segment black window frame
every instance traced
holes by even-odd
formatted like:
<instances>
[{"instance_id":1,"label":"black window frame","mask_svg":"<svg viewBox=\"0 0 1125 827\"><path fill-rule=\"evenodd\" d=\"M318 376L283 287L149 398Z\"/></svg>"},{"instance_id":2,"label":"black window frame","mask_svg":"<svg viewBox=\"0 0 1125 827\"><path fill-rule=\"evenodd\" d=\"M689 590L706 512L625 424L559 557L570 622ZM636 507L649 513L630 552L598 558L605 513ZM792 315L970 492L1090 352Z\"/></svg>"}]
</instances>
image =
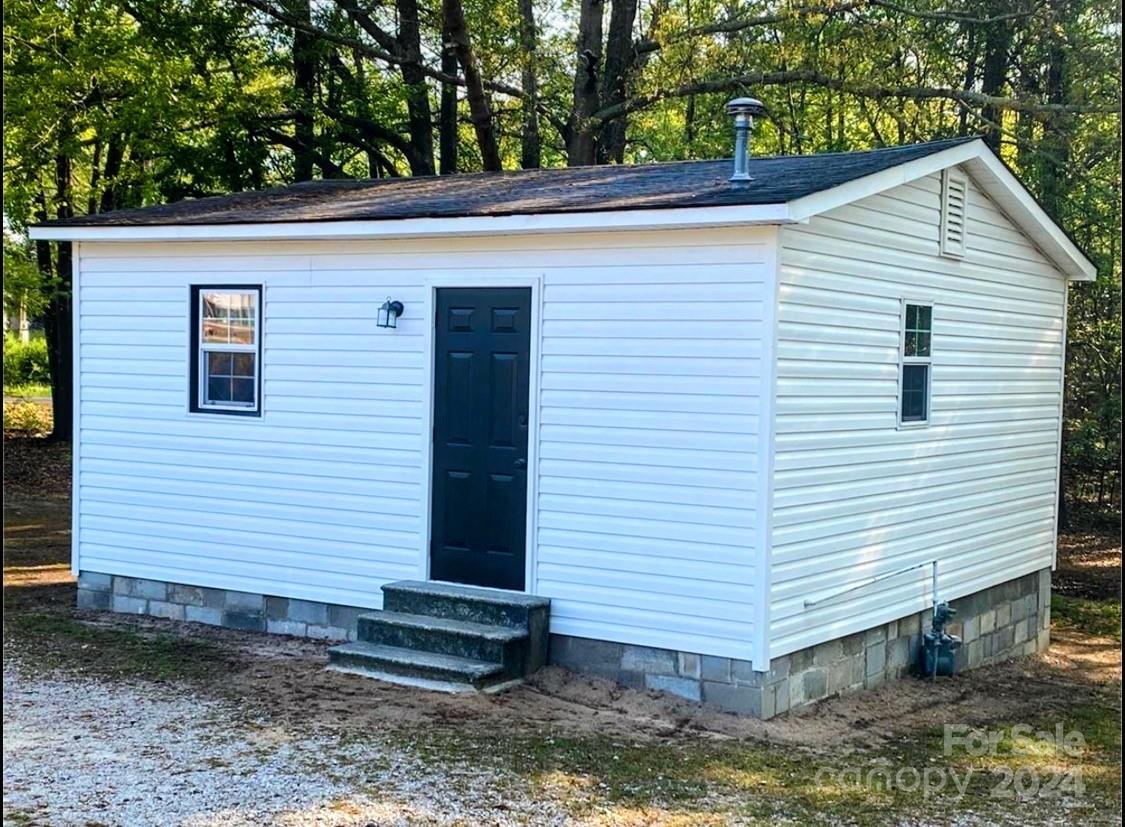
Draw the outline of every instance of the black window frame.
<instances>
[{"instance_id":1,"label":"black window frame","mask_svg":"<svg viewBox=\"0 0 1125 827\"><path fill-rule=\"evenodd\" d=\"M263 405L262 392L262 380L263 324L264 320L263 303L263 284L192 284L190 290L190 332L189 409L191 413L249 417L261 417ZM200 339L201 316L200 294L207 291L240 292L254 292L257 297L257 313L254 326L255 334L255 406L251 408L225 408L203 405L200 377L202 366L203 351Z\"/></svg>"}]
</instances>

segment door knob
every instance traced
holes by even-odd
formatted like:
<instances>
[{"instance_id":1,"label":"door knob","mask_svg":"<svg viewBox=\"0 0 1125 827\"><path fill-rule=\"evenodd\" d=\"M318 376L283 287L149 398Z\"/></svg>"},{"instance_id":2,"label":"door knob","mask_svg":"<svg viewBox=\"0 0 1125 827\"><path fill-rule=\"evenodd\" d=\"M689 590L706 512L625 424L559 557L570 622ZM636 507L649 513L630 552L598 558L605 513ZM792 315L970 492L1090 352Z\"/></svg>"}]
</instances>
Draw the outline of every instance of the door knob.
<instances>
[{"instance_id":1,"label":"door knob","mask_svg":"<svg viewBox=\"0 0 1125 827\"><path fill-rule=\"evenodd\" d=\"M517 469L524 469L527 464L526 459L519 458L514 461L514 467Z\"/></svg>"}]
</instances>

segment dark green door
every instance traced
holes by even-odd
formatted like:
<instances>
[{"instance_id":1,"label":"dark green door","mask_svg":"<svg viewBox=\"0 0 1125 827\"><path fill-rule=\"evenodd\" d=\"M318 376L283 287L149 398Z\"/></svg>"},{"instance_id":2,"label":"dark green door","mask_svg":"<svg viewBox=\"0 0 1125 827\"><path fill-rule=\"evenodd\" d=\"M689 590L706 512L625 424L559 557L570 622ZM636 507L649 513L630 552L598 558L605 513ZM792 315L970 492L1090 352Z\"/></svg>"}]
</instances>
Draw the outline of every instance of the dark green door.
<instances>
[{"instance_id":1,"label":"dark green door","mask_svg":"<svg viewBox=\"0 0 1125 827\"><path fill-rule=\"evenodd\" d=\"M527 460L529 396L531 288L449 288L437 290L435 340L430 579L516 590L525 588Z\"/></svg>"}]
</instances>

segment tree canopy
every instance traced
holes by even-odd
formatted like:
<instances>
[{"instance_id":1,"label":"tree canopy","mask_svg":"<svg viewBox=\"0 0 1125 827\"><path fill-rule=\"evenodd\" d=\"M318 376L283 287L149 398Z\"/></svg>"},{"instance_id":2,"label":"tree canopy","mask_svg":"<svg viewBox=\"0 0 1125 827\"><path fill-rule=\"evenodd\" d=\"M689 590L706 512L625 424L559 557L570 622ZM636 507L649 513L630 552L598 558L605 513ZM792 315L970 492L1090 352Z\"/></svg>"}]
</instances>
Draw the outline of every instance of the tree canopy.
<instances>
[{"instance_id":1,"label":"tree canopy","mask_svg":"<svg viewBox=\"0 0 1125 827\"><path fill-rule=\"evenodd\" d=\"M1119 505L1120 337L1120 11L1104 0L429 0L11 0L4 8L5 121L4 220L15 233L34 221L325 177L387 177L572 164L635 163L729 155L731 136L723 105L733 95L749 94L764 100L769 111L754 141L758 153L803 153L864 148L980 133L1099 265L1099 281L1071 291L1065 439L1068 483L1075 496ZM68 383L69 254L66 247L33 249L5 241L5 263L36 262L46 322L57 343L53 369Z\"/></svg>"}]
</instances>

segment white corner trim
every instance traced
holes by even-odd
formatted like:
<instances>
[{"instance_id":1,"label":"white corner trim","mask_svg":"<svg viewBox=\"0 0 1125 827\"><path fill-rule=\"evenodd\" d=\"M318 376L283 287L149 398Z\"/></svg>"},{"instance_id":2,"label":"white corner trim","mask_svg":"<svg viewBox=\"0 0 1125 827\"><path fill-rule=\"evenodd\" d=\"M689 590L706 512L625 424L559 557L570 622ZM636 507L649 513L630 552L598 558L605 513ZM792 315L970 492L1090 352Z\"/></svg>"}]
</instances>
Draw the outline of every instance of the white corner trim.
<instances>
[{"instance_id":1,"label":"white corner trim","mask_svg":"<svg viewBox=\"0 0 1125 827\"><path fill-rule=\"evenodd\" d=\"M755 567L757 586L754 642L752 648L752 666L755 671L767 671L770 667L770 599L772 580L772 544L773 488L775 449L774 443L778 325L777 321L781 275L782 228L776 227L772 231L771 257L768 268L773 274L764 284L761 365L758 432L757 495L755 509L757 524L757 542Z\"/></svg>"},{"instance_id":2,"label":"white corner trim","mask_svg":"<svg viewBox=\"0 0 1125 827\"><path fill-rule=\"evenodd\" d=\"M72 455L72 503L71 530L72 534L71 551L71 572L76 578L80 571L80 511L79 502L81 489L80 482L80 419L81 397L80 349L79 336L81 316L79 300L80 275L81 271L81 245L75 242L72 246L72 291L71 300L72 334L72 433L71 449Z\"/></svg>"},{"instance_id":3,"label":"white corner trim","mask_svg":"<svg viewBox=\"0 0 1125 827\"><path fill-rule=\"evenodd\" d=\"M1066 358L1068 338L1069 284L1064 284L1062 315L1061 343L1062 357L1060 369L1058 399L1058 414L1057 447L1054 500L1054 528L1051 570L1057 570L1057 559L1060 512L1060 501L1062 481L1061 468L1063 457L1063 437L1065 406Z\"/></svg>"},{"instance_id":4,"label":"white corner trim","mask_svg":"<svg viewBox=\"0 0 1125 827\"><path fill-rule=\"evenodd\" d=\"M498 235L686 228L790 223L788 205L775 204L690 208L651 209L572 213L376 220L194 225L168 225L33 227L29 229L29 238L37 240L91 240L112 242L157 241L242 241L401 238L458 235Z\"/></svg>"}]
</instances>

